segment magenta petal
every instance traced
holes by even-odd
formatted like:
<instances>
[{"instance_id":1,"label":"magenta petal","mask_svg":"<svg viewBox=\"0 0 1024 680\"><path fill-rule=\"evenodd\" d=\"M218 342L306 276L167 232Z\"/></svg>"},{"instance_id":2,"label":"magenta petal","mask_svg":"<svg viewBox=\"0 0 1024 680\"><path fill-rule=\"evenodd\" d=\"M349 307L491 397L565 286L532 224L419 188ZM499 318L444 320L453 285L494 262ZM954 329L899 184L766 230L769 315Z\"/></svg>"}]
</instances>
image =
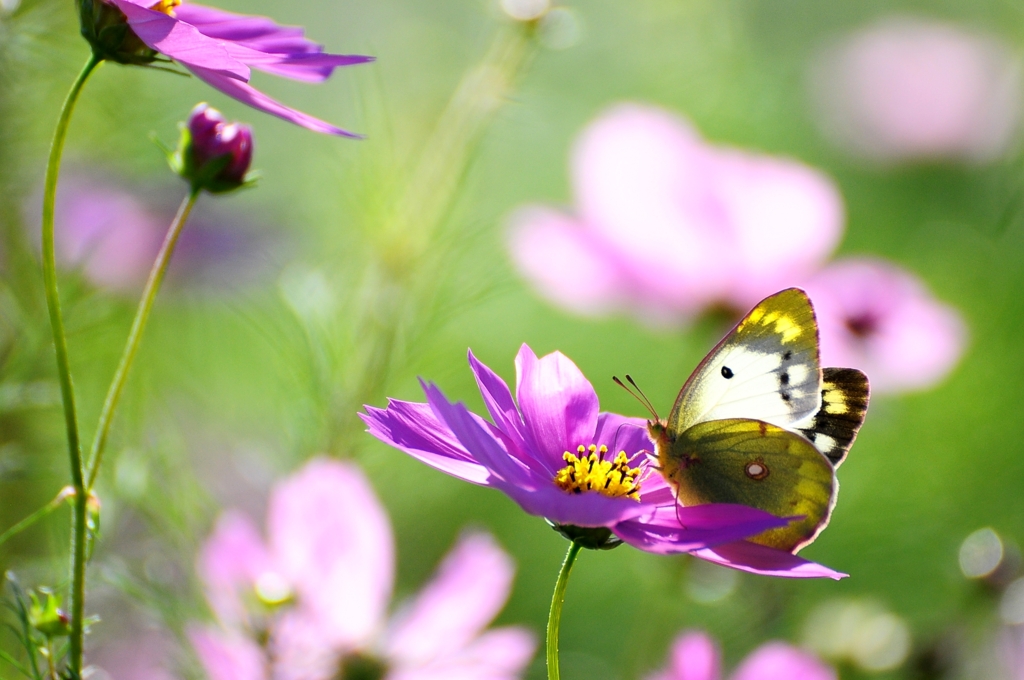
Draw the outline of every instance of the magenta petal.
<instances>
[{"instance_id":1,"label":"magenta petal","mask_svg":"<svg viewBox=\"0 0 1024 680\"><path fill-rule=\"evenodd\" d=\"M313 131L352 138L361 138L360 135L346 131L331 124L282 104L245 83L226 77L218 72L189 64L185 64L195 75L219 91L251 107Z\"/></svg>"},{"instance_id":2,"label":"magenta petal","mask_svg":"<svg viewBox=\"0 0 1024 680\"><path fill-rule=\"evenodd\" d=\"M367 424L369 433L386 443L443 472L468 482L481 485L490 485L490 474L484 466L476 462L443 423L439 422L428 404L390 400L387 410L366 405L366 413L358 415Z\"/></svg>"},{"instance_id":3,"label":"magenta petal","mask_svg":"<svg viewBox=\"0 0 1024 680\"><path fill-rule=\"evenodd\" d=\"M324 53L322 46L305 38L302 27L282 26L267 17L242 15L204 6L186 3L174 9L178 18L196 27L204 35L244 46L276 57L275 61L264 64L253 64L256 68L289 78L311 82L317 82L327 78L336 67L353 65L373 61L372 57L356 55L337 55Z\"/></svg>"},{"instance_id":4,"label":"magenta petal","mask_svg":"<svg viewBox=\"0 0 1024 680\"><path fill-rule=\"evenodd\" d=\"M635 454L645 451L653 454L654 446L648 435L647 424L644 419L628 417L613 413L601 412L598 417L598 421L593 443L600 445L606 445L612 455L623 450L631 459Z\"/></svg>"},{"instance_id":5,"label":"magenta petal","mask_svg":"<svg viewBox=\"0 0 1024 680\"><path fill-rule=\"evenodd\" d=\"M268 674L262 651L256 643L238 634L227 634L214 629L197 627L188 630L188 637L206 673L210 680L265 680Z\"/></svg>"},{"instance_id":6,"label":"magenta petal","mask_svg":"<svg viewBox=\"0 0 1024 680\"><path fill-rule=\"evenodd\" d=\"M756 574L793 578L828 578L839 580L849 575L835 571L824 566L807 560L787 552L744 541L739 541L694 551L693 556L721 565Z\"/></svg>"},{"instance_id":7,"label":"magenta petal","mask_svg":"<svg viewBox=\"0 0 1024 680\"><path fill-rule=\"evenodd\" d=\"M837 680L837 674L835 670L810 654L790 645L780 642L770 642L760 647L747 657L732 675L732 680Z\"/></svg>"},{"instance_id":8,"label":"magenta petal","mask_svg":"<svg viewBox=\"0 0 1024 680\"><path fill-rule=\"evenodd\" d=\"M564 466L563 455L566 451L575 452L579 445L588 446L593 443L597 426L599 407L597 395L589 381L572 361L557 351L538 359L530 347L524 344L516 357L517 381L517 399L533 450L541 455L550 470L556 470Z\"/></svg>"},{"instance_id":9,"label":"magenta petal","mask_svg":"<svg viewBox=\"0 0 1024 680\"><path fill-rule=\"evenodd\" d=\"M218 520L213 532L203 545L199 555L197 569L202 580L212 609L223 622L238 622L244 618L245 608L241 593L252 591L257 579L263 574L273 570L273 566L258 530L248 516L238 511L225 511Z\"/></svg>"},{"instance_id":10,"label":"magenta petal","mask_svg":"<svg viewBox=\"0 0 1024 680\"><path fill-rule=\"evenodd\" d=\"M462 403L452 404L433 383L424 383L423 388L427 396L428 402L440 421L444 422L465 448L475 459L506 484L531 491L535 486L533 475L510 456L492 434L484 429Z\"/></svg>"},{"instance_id":11,"label":"magenta petal","mask_svg":"<svg viewBox=\"0 0 1024 680\"><path fill-rule=\"evenodd\" d=\"M264 64L253 64L254 67L265 72L294 80L313 83L321 82L331 76L334 68L355 65L376 61L374 57L358 55L338 55L321 53L321 54L306 54L289 56L283 59Z\"/></svg>"},{"instance_id":12,"label":"magenta petal","mask_svg":"<svg viewBox=\"0 0 1024 680\"><path fill-rule=\"evenodd\" d=\"M238 79L246 82L250 76L250 70L246 65L231 56L221 41L203 35L194 27L166 14L141 7L127 0L110 0L126 15L130 27L143 42L152 49L179 61L189 67L201 68L226 80Z\"/></svg>"},{"instance_id":13,"label":"magenta petal","mask_svg":"<svg viewBox=\"0 0 1024 680\"><path fill-rule=\"evenodd\" d=\"M390 524L387 516L362 473L355 466L321 458L313 460L273 489L268 511L268 533L274 556L297 592L300 604L319 627L320 633L340 647L366 644L383 619L393 583L394 553Z\"/></svg>"},{"instance_id":14,"label":"magenta petal","mask_svg":"<svg viewBox=\"0 0 1024 680\"><path fill-rule=\"evenodd\" d=\"M515 565L489 534L474 533L463 536L438 569L433 579L418 596L404 616L400 616L387 643L388 657L397 659L402 665L419 665L451 655L468 645L500 611L509 597Z\"/></svg>"},{"instance_id":15,"label":"magenta petal","mask_svg":"<svg viewBox=\"0 0 1024 680\"><path fill-rule=\"evenodd\" d=\"M507 384L493 370L475 358L471 350L468 353L469 363L486 406L496 427L509 439L519 454L525 450L526 444L525 426ZM555 470L547 470L552 476Z\"/></svg>"},{"instance_id":16,"label":"magenta petal","mask_svg":"<svg viewBox=\"0 0 1024 680\"><path fill-rule=\"evenodd\" d=\"M646 516L618 523L613 529L614 533L625 542L639 549L660 554L671 554L699 550L708 546L728 543L760 533L768 529L786 525L790 521L748 506L729 504L708 504L687 507L677 506L663 506Z\"/></svg>"}]
</instances>

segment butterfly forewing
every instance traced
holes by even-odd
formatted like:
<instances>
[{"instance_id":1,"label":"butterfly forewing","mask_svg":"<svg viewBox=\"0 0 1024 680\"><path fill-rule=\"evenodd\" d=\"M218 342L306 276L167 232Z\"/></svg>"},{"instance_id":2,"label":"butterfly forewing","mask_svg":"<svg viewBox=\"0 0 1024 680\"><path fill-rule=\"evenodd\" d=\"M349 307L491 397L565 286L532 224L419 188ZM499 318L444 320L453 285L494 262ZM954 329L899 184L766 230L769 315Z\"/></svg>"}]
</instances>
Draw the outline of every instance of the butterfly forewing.
<instances>
[{"instance_id":1,"label":"butterfly forewing","mask_svg":"<svg viewBox=\"0 0 1024 680\"><path fill-rule=\"evenodd\" d=\"M797 424L797 429L806 437L837 467L843 462L866 415L869 396L869 386L867 376L854 368L822 368L821 407L807 422Z\"/></svg>"},{"instance_id":2,"label":"butterfly forewing","mask_svg":"<svg viewBox=\"0 0 1024 680\"><path fill-rule=\"evenodd\" d=\"M731 418L755 418L786 429L818 412L820 404L820 377L817 325L812 307L805 293L798 289L787 289L767 298L757 305L703 361L683 386L668 419L668 429L676 434L698 423Z\"/></svg>"},{"instance_id":3,"label":"butterfly forewing","mask_svg":"<svg viewBox=\"0 0 1024 680\"><path fill-rule=\"evenodd\" d=\"M672 442L669 451L659 452L663 474L676 486L679 501L685 506L709 503L733 503L752 506L782 517L804 516L784 527L767 531L747 540L783 550L794 551L810 542L828 522L837 488L832 465L814 446L801 436L762 421L746 419L726 419L701 422L686 430Z\"/></svg>"}]
</instances>

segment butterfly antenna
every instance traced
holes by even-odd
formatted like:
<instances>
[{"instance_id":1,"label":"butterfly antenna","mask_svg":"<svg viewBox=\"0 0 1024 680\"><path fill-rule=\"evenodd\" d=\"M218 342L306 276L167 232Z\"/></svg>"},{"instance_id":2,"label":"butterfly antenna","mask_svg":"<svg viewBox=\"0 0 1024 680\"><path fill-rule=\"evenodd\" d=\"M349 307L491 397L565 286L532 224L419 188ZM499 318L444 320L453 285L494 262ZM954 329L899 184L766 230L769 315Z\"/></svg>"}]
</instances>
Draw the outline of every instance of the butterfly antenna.
<instances>
[{"instance_id":1,"label":"butterfly antenna","mask_svg":"<svg viewBox=\"0 0 1024 680\"><path fill-rule=\"evenodd\" d=\"M649 412L653 417L655 421L661 421L651 402L646 396L629 374L627 374L626 379L633 388L632 390L624 384L616 375L612 377L613 381L641 403Z\"/></svg>"}]
</instances>

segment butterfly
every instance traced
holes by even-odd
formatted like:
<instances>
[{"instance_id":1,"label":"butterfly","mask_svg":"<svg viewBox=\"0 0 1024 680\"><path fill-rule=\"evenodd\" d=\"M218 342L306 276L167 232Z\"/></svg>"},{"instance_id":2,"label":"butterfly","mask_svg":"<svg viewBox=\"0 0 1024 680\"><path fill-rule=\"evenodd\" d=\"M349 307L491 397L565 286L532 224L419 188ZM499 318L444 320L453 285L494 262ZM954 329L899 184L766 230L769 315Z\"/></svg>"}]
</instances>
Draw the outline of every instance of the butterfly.
<instances>
[{"instance_id":1,"label":"butterfly","mask_svg":"<svg viewBox=\"0 0 1024 680\"><path fill-rule=\"evenodd\" d=\"M747 540L794 553L814 540L828 522L839 490L835 470L843 462L866 415L869 396L868 377L854 368L820 368L818 330L812 303L802 290L790 287L759 302L703 360L683 386L666 421L656 419L647 423L661 472L676 490L679 502L686 506L707 503L734 503L752 506L780 516L803 516L784 527L769 530Z\"/></svg>"}]
</instances>

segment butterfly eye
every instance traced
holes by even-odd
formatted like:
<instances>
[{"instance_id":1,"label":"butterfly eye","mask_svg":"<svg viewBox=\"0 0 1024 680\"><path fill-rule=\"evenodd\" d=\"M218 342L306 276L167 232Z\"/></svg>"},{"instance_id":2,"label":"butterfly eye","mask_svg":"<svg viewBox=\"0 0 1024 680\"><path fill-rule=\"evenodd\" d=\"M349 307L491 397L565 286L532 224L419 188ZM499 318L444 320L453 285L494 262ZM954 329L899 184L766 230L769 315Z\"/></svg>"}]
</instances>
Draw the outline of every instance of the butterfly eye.
<instances>
[{"instance_id":1,"label":"butterfly eye","mask_svg":"<svg viewBox=\"0 0 1024 680\"><path fill-rule=\"evenodd\" d=\"M724 378L729 379L733 378L735 373L727 366L723 366L721 370L721 374Z\"/></svg>"}]
</instances>

